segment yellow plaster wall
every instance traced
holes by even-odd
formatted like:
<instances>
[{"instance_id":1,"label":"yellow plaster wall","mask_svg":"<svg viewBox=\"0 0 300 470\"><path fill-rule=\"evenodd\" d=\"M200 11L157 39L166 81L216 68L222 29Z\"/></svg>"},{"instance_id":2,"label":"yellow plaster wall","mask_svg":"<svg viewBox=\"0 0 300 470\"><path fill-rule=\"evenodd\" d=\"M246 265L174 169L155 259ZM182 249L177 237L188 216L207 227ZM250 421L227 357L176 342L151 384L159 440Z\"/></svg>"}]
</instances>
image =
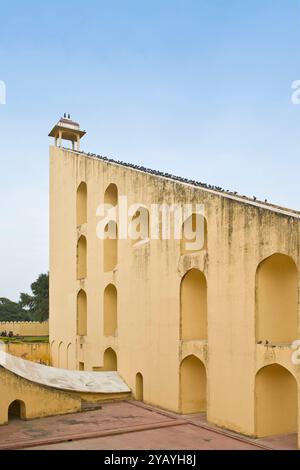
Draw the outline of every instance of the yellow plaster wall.
<instances>
[{"instance_id":1,"label":"yellow plaster wall","mask_svg":"<svg viewBox=\"0 0 300 470\"><path fill-rule=\"evenodd\" d=\"M68 344L73 344L67 367L76 369L82 361L86 370L103 367L103 352L110 347L116 352L119 372L133 391L136 386L136 373L143 375L143 397L146 402L171 410L180 411L180 362L186 354L198 356L205 365L207 380L207 419L220 426L255 436L255 376L257 371L256 316L255 293L257 268L263 260L275 253L287 254L299 267L299 219L207 191L57 148L51 146L50 157L50 241L50 338L53 365L57 365L58 345L62 342L64 352ZM139 203L149 208L151 203L204 203L207 226L207 248L194 253L181 255L180 240L151 240L145 244L132 246L131 240L118 240L118 263L113 271L103 272L103 242L96 237L97 206L104 201L105 189L112 183L116 184L119 195L127 195L129 204ZM180 287L183 276L192 268L200 270L207 280L207 339L180 340ZM105 288L110 282L116 286L118 296L117 337L105 337L103 329L103 299ZM81 288L87 293L87 335L83 337L76 336L76 296ZM83 180L88 185L87 223L76 228L76 189ZM76 280L76 246L80 234L87 236L87 279ZM294 368L293 373L299 376L299 371ZM299 302L297 314L299 324Z\"/></svg>"},{"instance_id":2,"label":"yellow plaster wall","mask_svg":"<svg viewBox=\"0 0 300 470\"><path fill-rule=\"evenodd\" d=\"M21 417L24 419L31 419L80 411L81 407L81 398L61 391L40 386L34 383L17 376L1 367L0 372L1 405L0 408L0 424L6 424L8 420L8 407L14 400L19 400L25 403L25 414Z\"/></svg>"},{"instance_id":3,"label":"yellow plaster wall","mask_svg":"<svg viewBox=\"0 0 300 470\"><path fill-rule=\"evenodd\" d=\"M36 362L40 362L46 365L50 365L50 348L49 343L17 343L9 342L5 344L5 349L7 353L17 356L30 361Z\"/></svg>"},{"instance_id":4,"label":"yellow plaster wall","mask_svg":"<svg viewBox=\"0 0 300 470\"><path fill-rule=\"evenodd\" d=\"M14 335L25 336L49 336L49 325L48 321L44 322L0 322L0 332L5 331L9 332L12 331Z\"/></svg>"}]
</instances>

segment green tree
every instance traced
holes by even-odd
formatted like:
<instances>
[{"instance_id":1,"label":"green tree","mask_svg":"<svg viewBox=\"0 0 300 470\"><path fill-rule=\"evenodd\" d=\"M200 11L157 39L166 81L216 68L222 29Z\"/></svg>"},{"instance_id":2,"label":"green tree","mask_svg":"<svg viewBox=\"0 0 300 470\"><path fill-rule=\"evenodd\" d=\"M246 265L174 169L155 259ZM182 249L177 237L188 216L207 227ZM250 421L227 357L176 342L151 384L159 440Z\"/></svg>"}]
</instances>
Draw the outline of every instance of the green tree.
<instances>
[{"instance_id":1,"label":"green tree","mask_svg":"<svg viewBox=\"0 0 300 470\"><path fill-rule=\"evenodd\" d=\"M22 308L22 306L18 303L12 301L6 298L0 298L0 321L6 322L11 321L27 321L31 319L30 312L29 312Z\"/></svg>"},{"instance_id":2,"label":"green tree","mask_svg":"<svg viewBox=\"0 0 300 470\"><path fill-rule=\"evenodd\" d=\"M31 284L32 295L24 293L20 293L20 299L19 304L21 308L26 310L29 314L32 321L39 321L41 322L47 320L49 317L49 273L45 274L41 274L35 282Z\"/></svg>"}]
</instances>

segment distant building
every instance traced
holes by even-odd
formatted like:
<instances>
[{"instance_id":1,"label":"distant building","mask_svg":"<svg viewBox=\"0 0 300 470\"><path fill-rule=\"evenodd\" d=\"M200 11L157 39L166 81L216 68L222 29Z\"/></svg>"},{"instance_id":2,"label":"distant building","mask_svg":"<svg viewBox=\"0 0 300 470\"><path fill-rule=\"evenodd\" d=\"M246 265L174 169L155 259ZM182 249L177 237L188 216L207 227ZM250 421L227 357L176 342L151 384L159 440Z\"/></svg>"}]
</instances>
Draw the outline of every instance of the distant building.
<instances>
[{"instance_id":1,"label":"distant building","mask_svg":"<svg viewBox=\"0 0 300 470\"><path fill-rule=\"evenodd\" d=\"M300 371L293 357L292 343L299 338L299 223L300 213L206 185L79 151L79 142L83 134L78 124L64 117L51 133L57 144L50 148L50 340L53 366L88 371L117 370L132 390L136 398L166 409L183 413L206 411L208 421L246 435L263 436L297 432ZM204 212L192 212L180 228L181 237L153 238L153 217L152 208L154 204L182 207L188 204L203 204ZM137 239L126 238L121 224L120 201L136 207L129 215L130 222L137 229L136 219L147 220L146 229ZM106 229L116 233L116 238L99 239L99 223L102 217L98 205L108 203L115 207L117 216L107 223ZM192 234L198 222L201 227L203 239L200 246L189 251L185 228L189 223ZM61 147L64 138L77 145L78 151ZM163 230L172 232L175 218Z\"/></svg>"}]
</instances>

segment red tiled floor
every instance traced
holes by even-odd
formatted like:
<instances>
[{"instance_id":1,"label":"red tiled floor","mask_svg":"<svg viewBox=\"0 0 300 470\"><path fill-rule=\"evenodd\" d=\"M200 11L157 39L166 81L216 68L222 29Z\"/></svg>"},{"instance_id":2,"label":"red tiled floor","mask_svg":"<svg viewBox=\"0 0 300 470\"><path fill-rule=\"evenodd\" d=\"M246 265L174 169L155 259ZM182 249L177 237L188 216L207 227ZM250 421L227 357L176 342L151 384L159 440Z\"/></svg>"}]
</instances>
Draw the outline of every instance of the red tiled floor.
<instances>
[{"instance_id":1,"label":"red tiled floor","mask_svg":"<svg viewBox=\"0 0 300 470\"><path fill-rule=\"evenodd\" d=\"M222 430L206 422L205 414L200 414L181 416L160 410L134 401L104 404L101 409L79 413L27 421L14 420L6 426L0 426L0 449L14 446L19 448L26 447L33 449L105 449L109 450L124 449L170 449L195 450L222 449L245 450L250 449L257 450L261 449L257 444L275 449L296 449L297 444L295 435L283 436L277 436L273 438L254 440L229 431Z\"/></svg>"},{"instance_id":2,"label":"red tiled floor","mask_svg":"<svg viewBox=\"0 0 300 470\"><path fill-rule=\"evenodd\" d=\"M32 448L40 450L79 450L94 450L98 449L113 450L139 449L150 450L179 450L177 449L186 450L247 450L260 450L252 444L244 443L220 434L197 427L187 423L183 425L166 428L161 428L157 430L150 430L113 436L76 441L56 444L48 446L43 446Z\"/></svg>"},{"instance_id":3,"label":"red tiled floor","mask_svg":"<svg viewBox=\"0 0 300 470\"><path fill-rule=\"evenodd\" d=\"M0 446L11 443L41 439L45 439L62 436L66 435L88 433L106 430L106 431L137 425L145 425L156 424L171 420L163 415L156 411L150 412L146 409L135 406L127 402L117 402L119 403L104 404L101 410L90 411L79 413L38 419L29 421L13 420L8 425L0 426Z\"/></svg>"}]
</instances>

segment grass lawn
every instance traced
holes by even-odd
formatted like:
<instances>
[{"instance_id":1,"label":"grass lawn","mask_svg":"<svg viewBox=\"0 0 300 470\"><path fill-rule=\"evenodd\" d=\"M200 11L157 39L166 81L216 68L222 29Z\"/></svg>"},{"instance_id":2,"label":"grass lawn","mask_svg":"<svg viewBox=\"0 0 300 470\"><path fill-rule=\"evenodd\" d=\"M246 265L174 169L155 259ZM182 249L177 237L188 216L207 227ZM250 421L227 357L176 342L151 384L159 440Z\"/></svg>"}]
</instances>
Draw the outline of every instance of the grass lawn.
<instances>
[{"instance_id":1,"label":"grass lawn","mask_svg":"<svg viewBox=\"0 0 300 470\"><path fill-rule=\"evenodd\" d=\"M7 342L20 343L48 343L49 341L49 337L47 336L40 336L20 337L15 337L11 338L7 337L1 337L0 335L0 341L7 343Z\"/></svg>"}]
</instances>

